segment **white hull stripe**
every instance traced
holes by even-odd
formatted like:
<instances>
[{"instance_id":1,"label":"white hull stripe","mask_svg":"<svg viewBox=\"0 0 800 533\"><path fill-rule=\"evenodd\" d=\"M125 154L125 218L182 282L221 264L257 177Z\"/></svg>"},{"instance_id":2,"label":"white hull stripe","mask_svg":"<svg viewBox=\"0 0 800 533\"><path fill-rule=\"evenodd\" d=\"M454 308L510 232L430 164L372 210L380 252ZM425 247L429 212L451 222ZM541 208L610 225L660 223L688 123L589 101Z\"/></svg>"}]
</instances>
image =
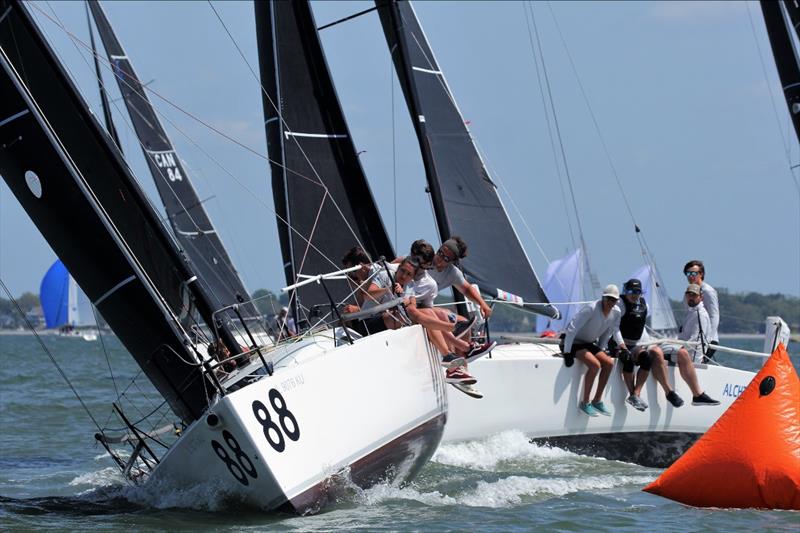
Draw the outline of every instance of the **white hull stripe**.
<instances>
[{"instance_id":1,"label":"white hull stripe","mask_svg":"<svg viewBox=\"0 0 800 533\"><path fill-rule=\"evenodd\" d=\"M347 135L341 134L321 134L307 133L291 132L287 131L284 133L287 139L291 136L295 137L318 138L347 138Z\"/></svg>"},{"instance_id":2,"label":"white hull stripe","mask_svg":"<svg viewBox=\"0 0 800 533\"><path fill-rule=\"evenodd\" d=\"M30 112L28 109L26 109L22 111L11 116L4 120L0 121L0 126L2 126L16 119L21 117Z\"/></svg>"},{"instance_id":3,"label":"white hull stripe","mask_svg":"<svg viewBox=\"0 0 800 533\"><path fill-rule=\"evenodd\" d=\"M413 68L412 66L412 70L424 73L432 74L437 75L442 75L442 72L438 70L427 69L419 67L414 66Z\"/></svg>"},{"instance_id":4,"label":"white hull stripe","mask_svg":"<svg viewBox=\"0 0 800 533\"><path fill-rule=\"evenodd\" d=\"M99 306L102 302L123 286L136 279L137 279L135 275L131 275L116 285L97 299L97 300L92 303L95 307Z\"/></svg>"}]
</instances>

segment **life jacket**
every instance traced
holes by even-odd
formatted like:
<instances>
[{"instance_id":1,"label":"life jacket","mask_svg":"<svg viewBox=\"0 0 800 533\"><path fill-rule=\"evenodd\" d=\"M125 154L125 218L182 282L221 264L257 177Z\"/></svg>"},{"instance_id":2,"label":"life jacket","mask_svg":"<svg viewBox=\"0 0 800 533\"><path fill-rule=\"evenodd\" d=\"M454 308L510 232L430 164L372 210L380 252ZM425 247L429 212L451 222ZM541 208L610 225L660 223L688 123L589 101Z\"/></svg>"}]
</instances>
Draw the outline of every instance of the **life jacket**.
<instances>
[{"instance_id":1,"label":"life jacket","mask_svg":"<svg viewBox=\"0 0 800 533\"><path fill-rule=\"evenodd\" d=\"M623 338L634 341L641 339L645 326L648 312L646 303L644 297L641 295L637 302L633 303L625 300L624 305L625 310L621 317L620 324L620 332Z\"/></svg>"}]
</instances>

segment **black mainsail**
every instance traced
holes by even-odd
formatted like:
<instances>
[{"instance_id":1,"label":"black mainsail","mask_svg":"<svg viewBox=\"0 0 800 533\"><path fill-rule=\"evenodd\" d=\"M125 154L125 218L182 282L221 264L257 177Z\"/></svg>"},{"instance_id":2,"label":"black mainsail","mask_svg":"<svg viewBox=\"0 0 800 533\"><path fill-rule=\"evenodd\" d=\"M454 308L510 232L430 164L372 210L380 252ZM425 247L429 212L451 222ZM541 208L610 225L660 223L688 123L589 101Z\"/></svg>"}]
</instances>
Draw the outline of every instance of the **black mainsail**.
<instances>
[{"instance_id":1,"label":"black mainsail","mask_svg":"<svg viewBox=\"0 0 800 533\"><path fill-rule=\"evenodd\" d=\"M782 3L777 1L761 0L761 7L770 43L791 118L797 135L800 141L800 59L792 39L791 26L784 13Z\"/></svg>"},{"instance_id":2,"label":"black mainsail","mask_svg":"<svg viewBox=\"0 0 800 533\"><path fill-rule=\"evenodd\" d=\"M410 3L405 1L376 0L381 22L419 141L440 237L444 239L459 234L469 245L469 256L463 263L463 269L485 294L502 298L506 292L523 299L528 310L554 317L558 311L550 304L525 253L469 132Z\"/></svg>"},{"instance_id":3,"label":"black mainsail","mask_svg":"<svg viewBox=\"0 0 800 533\"><path fill-rule=\"evenodd\" d=\"M340 269L339 260L350 247L360 244L374 260L380 256L393 257L392 247L377 209L355 149L330 75L310 6L306 0L287 2L254 2L265 118L274 199L287 284L293 284L304 275L315 275ZM299 289L297 297L303 309L329 301L322 288L313 283ZM335 300L340 301L350 290L344 282L327 282Z\"/></svg>"},{"instance_id":4,"label":"black mainsail","mask_svg":"<svg viewBox=\"0 0 800 533\"><path fill-rule=\"evenodd\" d=\"M17 0L0 0L0 174L39 230L174 412L187 422L199 417L208 404L210 384L203 378L198 357L179 321L195 305L207 324L212 324L212 309L193 273L135 180L116 147L86 105L22 3ZM229 330L220 326L221 336L233 353L241 353Z\"/></svg>"},{"instance_id":5,"label":"black mainsail","mask_svg":"<svg viewBox=\"0 0 800 533\"><path fill-rule=\"evenodd\" d=\"M176 238L191 261L193 269L212 297L214 306L218 309L233 304L240 304L240 311L245 318L254 318L259 316L216 230L210 220L175 149L148 98L144 89L99 2L91 1L89 5L132 123ZM113 127L109 113L105 121Z\"/></svg>"}]
</instances>

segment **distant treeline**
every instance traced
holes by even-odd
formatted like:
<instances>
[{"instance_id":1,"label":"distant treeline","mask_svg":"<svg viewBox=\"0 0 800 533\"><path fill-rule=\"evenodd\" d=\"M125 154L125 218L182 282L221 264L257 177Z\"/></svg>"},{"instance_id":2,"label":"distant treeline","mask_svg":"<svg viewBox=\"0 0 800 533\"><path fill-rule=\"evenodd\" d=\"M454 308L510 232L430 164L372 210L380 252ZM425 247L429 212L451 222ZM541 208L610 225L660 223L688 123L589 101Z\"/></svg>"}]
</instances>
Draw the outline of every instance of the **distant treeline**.
<instances>
[{"instance_id":1,"label":"distant treeline","mask_svg":"<svg viewBox=\"0 0 800 533\"><path fill-rule=\"evenodd\" d=\"M721 312L720 333L763 333L766 316L780 316L788 323L793 333L800 333L800 298L780 294L740 293L730 293L726 288L718 288ZM535 316L521 311L513 305L496 305L491 321L491 328L496 331L515 332L533 332L535 328ZM286 294L277 295L270 290L260 289L252 293L256 306L264 316L272 316L289 302ZM24 320L13 303L6 299L0 297L0 329L15 329L27 327ZM40 305L38 296L29 291L17 298L17 302L30 321L37 325L37 310ZM670 300L676 317L679 321L683 314L683 302Z\"/></svg>"}]
</instances>

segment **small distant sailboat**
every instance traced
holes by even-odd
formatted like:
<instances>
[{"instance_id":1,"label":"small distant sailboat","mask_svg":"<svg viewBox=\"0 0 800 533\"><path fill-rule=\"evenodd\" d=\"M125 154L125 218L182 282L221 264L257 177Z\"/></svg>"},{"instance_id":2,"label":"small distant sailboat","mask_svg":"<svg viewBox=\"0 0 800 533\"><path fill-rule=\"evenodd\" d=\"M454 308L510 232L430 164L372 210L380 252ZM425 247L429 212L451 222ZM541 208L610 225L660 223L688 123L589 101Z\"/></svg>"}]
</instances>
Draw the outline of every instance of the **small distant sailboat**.
<instances>
[{"instance_id":1,"label":"small distant sailboat","mask_svg":"<svg viewBox=\"0 0 800 533\"><path fill-rule=\"evenodd\" d=\"M87 341L97 340L98 336L97 323L91 303L59 258L50 267L41 282L39 296L47 328L58 328L58 336L81 338Z\"/></svg>"}]
</instances>

